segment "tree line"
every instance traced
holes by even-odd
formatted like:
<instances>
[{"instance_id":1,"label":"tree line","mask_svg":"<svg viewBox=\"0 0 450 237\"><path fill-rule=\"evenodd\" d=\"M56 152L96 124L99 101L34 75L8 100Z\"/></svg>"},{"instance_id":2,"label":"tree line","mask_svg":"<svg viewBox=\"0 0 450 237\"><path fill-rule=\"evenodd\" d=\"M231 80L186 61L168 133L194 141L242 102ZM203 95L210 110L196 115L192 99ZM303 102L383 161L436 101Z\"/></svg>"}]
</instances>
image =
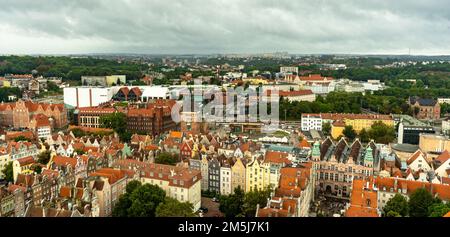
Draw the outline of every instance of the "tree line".
<instances>
[{"instance_id":1,"label":"tree line","mask_svg":"<svg viewBox=\"0 0 450 237\"><path fill-rule=\"evenodd\" d=\"M115 74L126 75L128 80L137 80L141 78L143 73L142 72L148 70L148 65L131 62L119 62L112 60L100 59L92 57L75 58L62 56L41 56L37 57L29 56L0 56L0 75L9 74L31 74L33 70L36 70L38 75L41 75L45 77L62 77L65 81L69 80L74 81L80 81L82 76L86 75L97 76L103 76Z\"/></svg>"},{"instance_id":2,"label":"tree line","mask_svg":"<svg viewBox=\"0 0 450 237\"><path fill-rule=\"evenodd\" d=\"M402 195L401 194L397 194L387 202L385 207L383 209L383 216L388 217L443 217L446 213L450 212L450 203L444 204L442 200L438 198L433 196L428 190L422 188L417 190L411 194L409 200Z\"/></svg>"}]
</instances>

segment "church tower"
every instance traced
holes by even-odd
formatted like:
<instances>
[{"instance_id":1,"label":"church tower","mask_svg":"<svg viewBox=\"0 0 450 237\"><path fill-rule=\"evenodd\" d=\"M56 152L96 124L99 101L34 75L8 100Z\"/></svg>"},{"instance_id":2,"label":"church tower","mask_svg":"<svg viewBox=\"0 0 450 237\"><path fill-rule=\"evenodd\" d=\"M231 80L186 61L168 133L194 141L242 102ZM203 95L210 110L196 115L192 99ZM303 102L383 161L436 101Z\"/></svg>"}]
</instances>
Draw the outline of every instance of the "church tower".
<instances>
[{"instance_id":1,"label":"church tower","mask_svg":"<svg viewBox=\"0 0 450 237\"><path fill-rule=\"evenodd\" d=\"M314 161L320 161L320 143L319 141L315 141L313 145L311 159Z\"/></svg>"}]
</instances>

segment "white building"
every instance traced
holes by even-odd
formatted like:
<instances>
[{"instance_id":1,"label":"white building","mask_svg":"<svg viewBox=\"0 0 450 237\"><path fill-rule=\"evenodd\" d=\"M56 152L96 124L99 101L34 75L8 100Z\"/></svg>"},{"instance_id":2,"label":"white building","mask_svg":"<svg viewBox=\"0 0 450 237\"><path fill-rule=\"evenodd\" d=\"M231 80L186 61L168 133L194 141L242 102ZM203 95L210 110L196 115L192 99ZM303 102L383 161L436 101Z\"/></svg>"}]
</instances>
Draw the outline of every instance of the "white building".
<instances>
[{"instance_id":1,"label":"white building","mask_svg":"<svg viewBox=\"0 0 450 237\"><path fill-rule=\"evenodd\" d=\"M169 99L171 98L171 94L168 87L156 86L145 86L141 87L138 87L141 89L142 93L142 101L145 102L156 99Z\"/></svg>"},{"instance_id":2,"label":"white building","mask_svg":"<svg viewBox=\"0 0 450 237\"><path fill-rule=\"evenodd\" d=\"M314 94L319 94L323 95L335 91L335 87L336 83L332 81L333 82L326 83L308 82L305 87L307 89L308 89L312 90Z\"/></svg>"},{"instance_id":3,"label":"white building","mask_svg":"<svg viewBox=\"0 0 450 237\"><path fill-rule=\"evenodd\" d=\"M294 74L298 75L298 67L280 67L280 73L284 75L287 74L296 73Z\"/></svg>"},{"instance_id":4,"label":"white building","mask_svg":"<svg viewBox=\"0 0 450 237\"><path fill-rule=\"evenodd\" d=\"M408 168L413 172L420 171L425 172L429 171L432 169L426 158L425 154L419 150L418 150L407 160Z\"/></svg>"},{"instance_id":5,"label":"white building","mask_svg":"<svg viewBox=\"0 0 450 237\"><path fill-rule=\"evenodd\" d=\"M439 104L444 104L445 103L450 104L450 98L439 98L437 99Z\"/></svg>"},{"instance_id":6,"label":"white building","mask_svg":"<svg viewBox=\"0 0 450 237\"><path fill-rule=\"evenodd\" d=\"M446 119L448 120L443 120L442 123L442 132L445 134L450 134L450 119Z\"/></svg>"},{"instance_id":7,"label":"white building","mask_svg":"<svg viewBox=\"0 0 450 237\"><path fill-rule=\"evenodd\" d=\"M51 137L51 126L39 126L41 127L37 127L37 129L36 133L39 139L47 139L50 135Z\"/></svg>"},{"instance_id":8,"label":"white building","mask_svg":"<svg viewBox=\"0 0 450 237\"><path fill-rule=\"evenodd\" d=\"M434 167L435 169L435 174L439 176L440 177L450 177L450 176L447 172L450 168L450 156L449 151L444 151L443 153L438 156L435 160L435 162L436 162Z\"/></svg>"},{"instance_id":9,"label":"white building","mask_svg":"<svg viewBox=\"0 0 450 237\"><path fill-rule=\"evenodd\" d=\"M90 107L97 106L102 103L110 101L114 95L118 90L118 88L112 87L104 88L106 87L69 87L64 89L64 103L73 107Z\"/></svg>"},{"instance_id":10,"label":"white building","mask_svg":"<svg viewBox=\"0 0 450 237\"><path fill-rule=\"evenodd\" d=\"M230 195L232 192L232 184L231 179L232 175L231 167L229 166L221 166L220 171L220 194L223 195Z\"/></svg>"},{"instance_id":11,"label":"white building","mask_svg":"<svg viewBox=\"0 0 450 237\"><path fill-rule=\"evenodd\" d=\"M3 178L4 174L3 175L3 171L8 163L11 161L10 155L5 151L0 151L0 178Z\"/></svg>"},{"instance_id":12,"label":"white building","mask_svg":"<svg viewBox=\"0 0 450 237\"><path fill-rule=\"evenodd\" d=\"M322 129L322 118L320 114L302 114L301 123L301 130L303 131L316 130L321 131Z\"/></svg>"}]
</instances>

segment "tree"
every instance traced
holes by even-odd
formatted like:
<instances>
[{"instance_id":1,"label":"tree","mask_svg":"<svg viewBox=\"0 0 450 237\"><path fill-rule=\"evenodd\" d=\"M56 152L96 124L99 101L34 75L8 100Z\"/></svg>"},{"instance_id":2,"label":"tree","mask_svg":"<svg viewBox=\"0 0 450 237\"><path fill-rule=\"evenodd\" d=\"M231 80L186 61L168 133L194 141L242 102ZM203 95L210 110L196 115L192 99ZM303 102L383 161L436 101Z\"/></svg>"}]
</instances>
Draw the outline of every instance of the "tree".
<instances>
[{"instance_id":1,"label":"tree","mask_svg":"<svg viewBox=\"0 0 450 237\"><path fill-rule=\"evenodd\" d=\"M445 204L441 202L442 203L436 203L430 206L428 210L429 216L430 217L442 217L449 212L450 212L450 203Z\"/></svg>"},{"instance_id":2,"label":"tree","mask_svg":"<svg viewBox=\"0 0 450 237\"><path fill-rule=\"evenodd\" d=\"M19 136L14 139L16 141L14 142L24 141L28 141L29 143L30 139L27 138L21 135L22 136Z\"/></svg>"},{"instance_id":3,"label":"tree","mask_svg":"<svg viewBox=\"0 0 450 237\"><path fill-rule=\"evenodd\" d=\"M262 190L253 190L245 194L244 202L243 207L242 205L243 210L242 214L246 217L255 217L257 207L258 203L260 207L263 207L267 205L267 199L270 198L271 191L270 187L266 189Z\"/></svg>"},{"instance_id":4,"label":"tree","mask_svg":"<svg viewBox=\"0 0 450 237\"><path fill-rule=\"evenodd\" d=\"M370 138L369 134L366 129L362 129L359 134L360 141L364 143L365 143L369 142Z\"/></svg>"},{"instance_id":5,"label":"tree","mask_svg":"<svg viewBox=\"0 0 450 237\"><path fill-rule=\"evenodd\" d=\"M431 194L425 189L422 188L417 190L411 194L409 202L409 213L411 217L427 217L428 215L428 209L435 201Z\"/></svg>"},{"instance_id":6,"label":"tree","mask_svg":"<svg viewBox=\"0 0 450 237\"><path fill-rule=\"evenodd\" d=\"M389 126L380 121L378 121L373 124L372 125L368 133L369 133L370 138L375 140L375 142L380 143L387 144L392 142L396 139L395 129L393 126Z\"/></svg>"},{"instance_id":7,"label":"tree","mask_svg":"<svg viewBox=\"0 0 450 237\"><path fill-rule=\"evenodd\" d=\"M131 182L126 186L127 192L120 197L118 202L114 207L112 215L115 217L155 217L156 209L160 203L164 202L165 196L166 194L164 190L155 185L146 184L142 185L135 182Z\"/></svg>"},{"instance_id":8,"label":"tree","mask_svg":"<svg viewBox=\"0 0 450 237\"><path fill-rule=\"evenodd\" d=\"M4 179L8 182L14 182L13 169L13 162L9 162L4 168L2 172L4 176Z\"/></svg>"},{"instance_id":9,"label":"tree","mask_svg":"<svg viewBox=\"0 0 450 237\"><path fill-rule=\"evenodd\" d=\"M160 203L156 209L156 217L194 217L196 216L193 210L193 206L191 203L187 202L179 202L178 200L168 197L166 197L163 203Z\"/></svg>"},{"instance_id":10,"label":"tree","mask_svg":"<svg viewBox=\"0 0 450 237\"><path fill-rule=\"evenodd\" d=\"M390 216L387 214L391 213L391 215L394 213L404 217L408 216L409 210L408 203L407 199L403 196L399 194L396 194L395 196L388 201L383 209L384 213L386 213L386 216Z\"/></svg>"},{"instance_id":11,"label":"tree","mask_svg":"<svg viewBox=\"0 0 450 237\"><path fill-rule=\"evenodd\" d=\"M155 163L162 164L171 165L175 165L177 162L177 158L171 154L166 152L162 152L156 157L155 162Z\"/></svg>"},{"instance_id":12,"label":"tree","mask_svg":"<svg viewBox=\"0 0 450 237\"><path fill-rule=\"evenodd\" d=\"M323 124L322 127L323 134L326 136L329 136L331 133L331 124L328 122L327 122Z\"/></svg>"},{"instance_id":13,"label":"tree","mask_svg":"<svg viewBox=\"0 0 450 237\"><path fill-rule=\"evenodd\" d=\"M85 136L86 134L84 131L78 128L74 128L76 129L72 129L71 131L76 138L77 136L77 138Z\"/></svg>"},{"instance_id":14,"label":"tree","mask_svg":"<svg viewBox=\"0 0 450 237\"><path fill-rule=\"evenodd\" d=\"M112 216L115 217L128 217L128 210L131 206L133 202L132 201L130 197L130 192L129 194L128 192L122 195L121 195L118 201L115 205L112 212Z\"/></svg>"},{"instance_id":15,"label":"tree","mask_svg":"<svg viewBox=\"0 0 450 237\"><path fill-rule=\"evenodd\" d=\"M132 202L131 206L128 209L128 217L155 217L156 208L160 203L164 201L165 195L165 191L156 185L144 184L138 188L133 191L130 196L130 199Z\"/></svg>"},{"instance_id":16,"label":"tree","mask_svg":"<svg viewBox=\"0 0 450 237\"><path fill-rule=\"evenodd\" d=\"M75 149L74 152L75 153L78 155L84 155L85 154L84 150L80 149Z\"/></svg>"},{"instance_id":17,"label":"tree","mask_svg":"<svg viewBox=\"0 0 450 237\"><path fill-rule=\"evenodd\" d=\"M386 217L403 217L398 213L397 212L390 210L392 211L389 211L386 215Z\"/></svg>"},{"instance_id":18,"label":"tree","mask_svg":"<svg viewBox=\"0 0 450 237\"><path fill-rule=\"evenodd\" d=\"M36 165L36 164L31 167L31 169L35 172L37 173L35 174L40 174L42 171L42 167L40 165Z\"/></svg>"},{"instance_id":19,"label":"tree","mask_svg":"<svg viewBox=\"0 0 450 237\"><path fill-rule=\"evenodd\" d=\"M350 140L354 140L357 134L355 130L354 131L353 126L349 125L345 126L345 127L343 131L343 135L349 139Z\"/></svg>"},{"instance_id":20,"label":"tree","mask_svg":"<svg viewBox=\"0 0 450 237\"><path fill-rule=\"evenodd\" d=\"M38 163L45 165L47 165L50 159L51 153L50 151L45 151L41 152L38 156Z\"/></svg>"},{"instance_id":21,"label":"tree","mask_svg":"<svg viewBox=\"0 0 450 237\"><path fill-rule=\"evenodd\" d=\"M126 120L127 122L126 116L124 113L120 113L116 112L118 113L114 113L100 117L100 124L101 124L103 128L107 128L112 129L119 135L120 140L124 141L125 142L129 142L131 138L132 134L131 133L127 131L127 125Z\"/></svg>"},{"instance_id":22,"label":"tree","mask_svg":"<svg viewBox=\"0 0 450 237\"><path fill-rule=\"evenodd\" d=\"M131 194L133 191L142 186L141 182L134 180L132 181L131 181L127 184L126 189L126 193L127 193Z\"/></svg>"},{"instance_id":23,"label":"tree","mask_svg":"<svg viewBox=\"0 0 450 237\"><path fill-rule=\"evenodd\" d=\"M235 217L241 214L242 212L242 208L244 201L244 197L245 195L243 190L242 190L240 186L239 185L236 189L235 187L234 193L230 195L226 196L221 196L219 199L219 205L220 203L219 209L225 216L226 217Z\"/></svg>"}]
</instances>

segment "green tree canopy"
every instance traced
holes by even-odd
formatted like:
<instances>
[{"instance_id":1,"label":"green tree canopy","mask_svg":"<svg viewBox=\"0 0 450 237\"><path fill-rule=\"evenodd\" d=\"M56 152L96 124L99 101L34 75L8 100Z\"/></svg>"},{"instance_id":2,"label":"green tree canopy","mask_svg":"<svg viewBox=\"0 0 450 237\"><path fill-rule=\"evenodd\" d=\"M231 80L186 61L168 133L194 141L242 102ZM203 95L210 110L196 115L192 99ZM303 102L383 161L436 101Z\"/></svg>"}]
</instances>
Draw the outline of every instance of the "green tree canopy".
<instances>
[{"instance_id":1,"label":"green tree canopy","mask_svg":"<svg viewBox=\"0 0 450 237\"><path fill-rule=\"evenodd\" d=\"M235 217L241 214L242 212L242 208L244 201L244 196L245 196L244 192L239 185L236 189L235 187L234 193L230 195L226 196L221 196L219 199L220 206L219 207L220 211L226 216L224 217Z\"/></svg>"},{"instance_id":2,"label":"green tree canopy","mask_svg":"<svg viewBox=\"0 0 450 237\"><path fill-rule=\"evenodd\" d=\"M368 132L370 138L375 140L375 142L380 143L387 144L394 141L396 137L395 130L394 126L389 126L380 121L378 121L373 124Z\"/></svg>"},{"instance_id":3,"label":"green tree canopy","mask_svg":"<svg viewBox=\"0 0 450 237\"><path fill-rule=\"evenodd\" d=\"M370 136L366 129L362 129L359 134L359 138L361 142L366 143L370 141Z\"/></svg>"},{"instance_id":4,"label":"green tree canopy","mask_svg":"<svg viewBox=\"0 0 450 237\"><path fill-rule=\"evenodd\" d=\"M356 138L357 134L355 130L354 131L353 126L349 125L345 126L345 127L343 131L343 135L347 138L351 140L354 140Z\"/></svg>"},{"instance_id":5,"label":"green tree canopy","mask_svg":"<svg viewBox=\"0 0 450 237\"><path fill-rule=\"evenodd\" d=\"M394 213L404 217L408 216L409 212L408 202L406 198L403 196L399 194L397 194L388 201L383 209L384 213L386 213L386 215L387 217L389 213L393 214Z\"/></svg>"},{"instance_id":6,"label":"green tree canopy","mask_svg":"<svg viewBox=\"0 0 450 237\"><path fill-rule=\"evenodd\" d=\"M24 141L28 141L29 143L30 139L25 137L21 135L22 136L19 136L14 139L16 141L14 142Z\"/></svg>"},{"instance_id":7,"label":"green tree canopy","mask_svg":"<svg viewBox=\"0 0 450 237\"><path fill-rule=\"evenodd\" d=\"M322 129L323 133L325 136L329 136L331 133L331 124L328 122L324 123L323 122Z\"/></svg>"},{"instance_id":8,"label":"green tree canopy","mask_svg":"<svg viewBox=\"0 0 450 237\"><path fill-rule=\"evenodd\" d=\"M155 185L146 184L142 185L138 185L134 183L129 186L127 184L127 190L132 191L131 193L127 192L119 198L118 202L115 206L113 210L113 217L155 217L156 209L160 203L164 202L165 196L166 194L164 190Z\"/></svg>"},{"instance_id":9,"label":"green tree canopy","mask_svg":"<svg viewBox=\"0 0 450 237\"><path fill-rule=\"evenodd\" d=\"M270 198L271 190L272 189L268 188L263 190L253 190L246 193L239 187L234 190L234 194L226 196L222 196L218 199L220 204L219 208L222 213L224 213L225 217L255 217L257 206L259 204L261 208L267 205L267 199Z\"/></svg>"},{"instance_id":10,"label":"green tree canopy","mask_svg":"<svg viewBox=\"0 0 450 237\"><path fill-rule=\"evenodd\" d=\"M390 210L391 211L387 212L386 217L402 217L402 215L401 215L397 212Z\"/></svg>"},{"instance_id":11,"label":"green tree canopy","mask_svg":"<svg viewBox=\"0 0 450 237\"><path fill-rule=\"evenodd\" d=\"M161 152L157 157L156 156L155 163L162 164L170 165L174 165L176 164L178 159L173 155L169 153L165 152Z\"/></svg>"},{"instance_id":12,"label":"green tree canopy","mask_svg":"<svg viewBox=\"0 0 450 237\"><path fill-rule=\"evenodd\" d=\"M4 178L7 182L14 182L13 169L13 162L9 162L4 168L2 171Z\"/></svg>"},{"instance_id":13,"label":"green tree canopy","mask_svg":"<svg viewBox=\"0 0 450 237\"><path fill-rule=\"evenodd\" d=\"M421 188L412 193L409 200L409 213L411 217L427 217L428 215L428 208L436 202L436 201L429 192L425 189Z\"/></svg>"},{"instance_id":14,"label":"green tree canopy","mask_svg":"<svg viewBox=\"0 0 450 237\"><path fill-rule=\"evenodd\" d=\"M112 129L119 135L120 139L121 140L125 142L129 142L131 138L132 134L128 131L127 130L127 122L126 115L123 113L116 112L111 114L100 117L100 124L101 124L103 128L107 128Z\"/></svg>"},{"instance_id":15,"label":"green tree canopy","mask_svg":"<svg viewBox=\"0 0 450 237\"><path fill-rule=\"evenodd\" d=\"M271 191L270 187L266 189L262 190L253 190L245 194L243 207L243 215L247 217L255 217L257 206L259 204L261 208L266 207L268 198L270 198Z\"/></svg>"},{"instance_id":16,"label":"green tree canopy","mask_svg":"<svg viewBox=\"0 0 450 237\"><path fill-rule=\"evenodd\" d=\"M166 197L164 201L165 202L160 203L158 207L156 209L156 217L194 217L196 216L193 210L194 209L192 204L188 202L181 202L175 199L168 197Z\"/></svg>"},{"instance_id":17,"label":"green tree canopy","mask_svg":"<svg viewBox=\"0 0 450 237\"><path fill-rule=\"evenodd\" d=\"M430 217L442 217L448 213L449 211L450 213L450 203L447 203L445 204L441 202L442 203L435 203L430 206L428 210L429 216Z\"/></svg>"},{"instance_id":18,"label":"green tree canopy","mask_svg":"<svg viewBox=\"0 0 450 237\"><path fill-rule=\"evenodd\" d=\"M47 165L50 159L51 153L51 152L47 150L42 152L38 155L38 163L45 165Z\"/></svg>"}]
</instances>

